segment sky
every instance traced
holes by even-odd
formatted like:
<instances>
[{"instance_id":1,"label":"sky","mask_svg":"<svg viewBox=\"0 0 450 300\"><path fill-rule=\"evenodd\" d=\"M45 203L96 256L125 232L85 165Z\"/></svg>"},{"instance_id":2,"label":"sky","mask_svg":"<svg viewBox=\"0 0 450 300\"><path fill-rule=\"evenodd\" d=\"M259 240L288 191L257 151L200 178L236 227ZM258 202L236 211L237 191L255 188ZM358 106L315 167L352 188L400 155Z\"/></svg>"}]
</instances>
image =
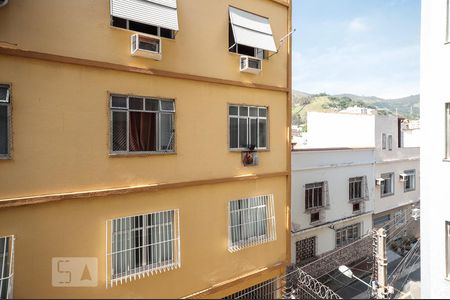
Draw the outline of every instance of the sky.
<instances>
[{"instance_id":1,"label":"sky","mask_svg":"<svg viewBox=\"0 0 450 300\"><path fill-rule=\"evenodd\" d=\"M293 89L309 93L320 93L337 94L348 93L366 96L375 96L388 99L399 98L419 93L420 37L420 0L293 0L293 26L296 30L293 36Z\"/></svg>"}]
</instances>

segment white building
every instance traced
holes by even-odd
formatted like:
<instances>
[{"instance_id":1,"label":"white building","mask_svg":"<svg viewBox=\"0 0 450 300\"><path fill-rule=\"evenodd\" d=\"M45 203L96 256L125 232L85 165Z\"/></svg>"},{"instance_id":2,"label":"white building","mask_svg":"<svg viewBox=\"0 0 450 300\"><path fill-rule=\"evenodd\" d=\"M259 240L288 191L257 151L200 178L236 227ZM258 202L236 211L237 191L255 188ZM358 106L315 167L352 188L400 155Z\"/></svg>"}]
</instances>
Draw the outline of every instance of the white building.
<instances>
[{"instance_id":1,"label":"white building","mask_svg":"<svg viewBox=\"0 0 450 300\"><path fill-rule=\"evenodd\" d=\"M404 212L419 201L419 174L420 168L419 147L404 147L404 120L393 116L384 116L362 113L314 113L308 113L308 145L303 149L298 149L292 153L292 260L298 262L313 254L317 256L341 246L339 229L355 224L361 224L355 237L351 236L351 240L367 232L373 227L388 226L393 223L401 224L405 218ZM321 184L325 191L321 207L309 209L308 190ZM362 183L362 192L356 194L364 198L360 203L361 211L354 211L359 206L353 207L354 189L351 184L357 177ZM311 243L315 243L315 254L311 249Z\"/></svg>"},{"instance_id":2,"label":"white building","mask_svg":"<svg viewBox=\"0 0 450 300\"><path fill-rule=\"evenodd\" d=\"M421 231L423 232L421 242L421 285L422 298L450 298L450 186L449 182L450 174L450 68L450 29L448 0L434 0L432 1L422 1L421 64L421 98L422 150L421 170L422 174L421 191L422 195L421 216Z\"/></svg>"}]
</instances>

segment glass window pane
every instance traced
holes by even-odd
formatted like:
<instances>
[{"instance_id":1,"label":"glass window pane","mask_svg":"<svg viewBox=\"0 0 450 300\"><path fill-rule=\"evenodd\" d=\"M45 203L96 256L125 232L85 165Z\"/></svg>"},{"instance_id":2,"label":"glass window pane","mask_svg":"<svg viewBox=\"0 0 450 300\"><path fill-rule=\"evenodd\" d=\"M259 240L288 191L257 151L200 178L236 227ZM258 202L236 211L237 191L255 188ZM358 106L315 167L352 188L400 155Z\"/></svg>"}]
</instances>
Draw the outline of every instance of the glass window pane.
<instances>
[{"instance_id":1,"label":"glass window pane","mask_svg":"<svg viewBox=\"0 0 450 300\"><path fill-rule=\"evenodd\" d=\"M240 107L239 108L240 116L248 116L248 107L242 106Z\"/></svg>"},{"instance_id":2,"label":"glass window pane","mask_svg":"<svg viewBox=\"0 0 450 300\"><path fill-rule=\"evenodd\" d=\"M138 110L143 110L143 100L142 98L138 98L130 97L129 100L129 109Z\"/></svg>"},{"instance_id":3,"label":"glass window pane","mask_svg":"<svg viewBox=\"0 0 450 300\"><path fill-rule=\"evenodd\" d=\"M173 150L174 137L173 124L173 115L171 114L167 114L163 113L159 116L161 117L160 126L160 131L161 139L160 146L161 150Z\"/></svg>"},{"instance_id":4,"label":"glass window pane","mask_svg":"<svg viewBox=\"0 0 450 300\"><path fill-rule=\"evenodd\" d=\"M127 151L127 112L121 112L113 111L112 114L112 151Z\"/></svg>"},{"instance_id":5,"label":"glass window pane","mask_svg":"<svg viewBox=\"0 0 450 300\"><path fill-rule=\"evenodd\" d=\"M265 108L259 108L259 116L262 117L267 117L267 109Z\"/></svg>"},{"instance_id":6,"label":"glass window pane","mask_svg":"<svg viewBox=\"0 0 450 300\"><path fill-rule=\"evenodd\" d=\"M258 147L261 148L266 148L267 146L267 120L265 119L259 119L258 121L259 125L258 128L258 143L259 143Z\"/></svg>"},{"instance_id":7,"label":"glass window pane","mask_svg":"<svg viewBox=\"0 0 450 300\"><path fill-rule=\"evenodd\" d=\"M175 110L174 107L174 101L166 100L161 100L161 110L169 111L173 111Z\"/></svg>"},{"instance_id":8,"label":"glass window pane","mask_svg":"<svg viewBox=\"0 0 450 300\"><path fill-rule=\"evenodd\" d=\"M111 107L116 108L127 108L127 98L123 96L112 96L111 99Z\"/></svg>"},{"instance_id":9,"label":"glass window pane","mask_svg":"<svg viewBox=\"0 0 450 300\"><path fill-rule=\"evenodd\" d=\"M130 112L129 115L129 151L133 152L134 151L156 151L157 149L156 113Z\"/></svg>"},{"instance_id":10,"label":"glass window pane","mask_svg":"<svg viewBox=\"0 0 450 300\"><path fill-rule=\"evenodd\" d=\"M239 148L238 145L238 119L236 118L230 118L229 139L230 137L230 148Z\"/></svg>"},{"instance_id":11,"label":"glass window pane","mask_svg":"<svg viewBox=\"0 0 450 300\"><path fill-rule=\"evenodd\" d=\"M0 154L4 154L4 155L8 154L9 146L9 142L8 144L9 139L8 130L8 106L6 105L0 105Z\"/></svg>"},{"instance_id":12,"label":"glass window pane","mask_svg":"<svg viewBox=\"0 0 450 300\"><path fill-rule=\"evenodd\" d=\"M150 111L159 111L159 101L154 99L145 99L145 110Z\"/></svg>"},{"instance_id":13,"label":"glass window pane","mask_svg":"<svg viewBox=\"0 0 450 300\"><path fill-rule=\"evenodd\" d=\"M250 119L250 145L255 147L256 149L257 145L257 119Z\"/></svg>"},{"instance_id":14,"label":"glass window pane","mask_svg":"<svg viewBox=\"0 0 450 300\"><path fill-rule=\"evenodd\" d=\"M237 117L238 113L238 107L236 106L229 106L229 115L236 115Z\"/></svg>"},{"instance_id":15,"label":"glass window pane","mask_svg":"<svg viewBox=\"0 0 450 300\"><path fill-rule=\"evenodd\" d=\"M9 91L8 87L2 86L0 86L0 102L7 102L9 101L8 96L8 89Z\"/></svg>"},{"instance_id":16,"label":"glass window pane","mask_svg":"<svg viewBox=\"0 0 450 300\"><path fill-rule=\"evenodd\" d=\"M247 137L247 132L248 120L246 119L241 119L243 118L239 119L239 147L242 148L247 148L248 144Z\"/></svg>"},{"instance_id":17,"label":"glass window pane","mask_svg":"<svg viewBox=\"0 0 450 300\"><path fill-rule=\"evenodd\" d=\"M258 109L255 107L250 107L250 116L252 116L256 117L258 114Z\"/></svg>"}]
</instances>

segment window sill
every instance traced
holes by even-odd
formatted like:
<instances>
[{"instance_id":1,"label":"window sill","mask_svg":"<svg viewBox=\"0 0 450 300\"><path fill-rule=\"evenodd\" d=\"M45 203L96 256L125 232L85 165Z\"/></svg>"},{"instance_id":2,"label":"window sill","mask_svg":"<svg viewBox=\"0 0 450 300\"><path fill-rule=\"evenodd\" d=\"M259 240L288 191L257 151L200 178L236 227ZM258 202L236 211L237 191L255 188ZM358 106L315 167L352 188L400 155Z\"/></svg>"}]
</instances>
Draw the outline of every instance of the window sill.
<instances>
[{"instance_id":1,"label":"window sill","mask_svg":"<svg viewBox=\"0 0 450 300\"><path fill-rule=\"evenodd\" d=\"M250 151L250 150L246 148L232 149L229 148L229 152L235 153L239 153L246 152ZM269 152L270 150L270 148L264 148L262 149L256 149L252 151L254 152Z\"/></svg>"},{"instance_id":2,"label":"window sill","mask_svg":"<svg viewBox=\"0 0 450 300\"><path fill-rule=\"evenodd\" d=\"M313 213L320 212L320 211L325 209L326 207L324 206L320 206L322 207L317 207L305 209L305 213Z\"/></svg>"},{"instance_id":3,"label":"window sill","mask_svg":"<svg viewBox=\"0 0 450 300\"><path fill-rule=\"evenodd\" d=\"M395 195L395 193L391 193L389 194L381 195L381 198L385 198L390 197Z\"/></svg>"},{"instance_id":4,"label":"window sill","mask_svg":"<svg viewBox=\"0 0 450 300\"><path fill-rule=\"evenodd\" d=\"M445 158L441 161L446 162L450 162L450 158ZM449 278L450 278L450 277L449 276Z\"/></svg>"},{"instance_id":5,"label":"window sill","mask_svg":"<svg viewBox=\"0 0 450 300\"><path fill-rule=\"evenodd\" d=\"M415 191L417 189L412 189L408 190L404 190L404 193L411 192Z\"/></svg>"},{"instance_id":6,"label":"window sill","mask_svg":"<svg viewBox=\"0 0 450 300\"><path fill-rule=\"evenodd\" d=\"M175 155L178 153L174 152L140 152L138 153L111 153L110 152L109 157L115 158L113 157L137 157L156 156Z\"/></svg>"},{"instance_id":7,"label":"window sill","mask_svg":"<svg viewBox=\"0 0 450 300\"><path fill-rule=\"evenodd\" d=\"M9 155L0 155L0 160L10 160L13 158Z\"/></svg>"}]
</instances>

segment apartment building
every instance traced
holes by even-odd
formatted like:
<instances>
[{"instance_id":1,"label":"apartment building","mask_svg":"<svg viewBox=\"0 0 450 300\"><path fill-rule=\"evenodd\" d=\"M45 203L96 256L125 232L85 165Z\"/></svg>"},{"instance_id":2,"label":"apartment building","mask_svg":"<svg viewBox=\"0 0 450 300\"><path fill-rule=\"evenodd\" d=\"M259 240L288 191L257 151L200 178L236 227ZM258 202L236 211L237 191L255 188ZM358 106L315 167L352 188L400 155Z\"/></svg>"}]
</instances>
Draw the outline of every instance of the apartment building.
<instances>
[{"instance_id":1,"label":"apartment building","mask_svg":"<svg viewBox=\"0 0 450 300\"><path fill-rule=\"evenodd\" d=\"M450 58L450 25L449 14L450 10L449 1L445 0L422 1L421 40L421 120L422 127L421 192L422 203L420 220L422 233L421 246L421 298L450 298L450 212L448 175L450 171L449 159L450 155L450 89L447 78L449 74Z\"/></svg>"},{"instance_id":2,"label":"apartment building","mask_svg":"<svg viewBox=\"0 0 450 300\"><path fill-rule=\"evenodd\" d=\"M375 185L373 169L373 148L346 149L342 148L324 148L320 149L300 149L292 151L292 228L291 261L299 265L305 265L320 256L336 249L350 244L371 231ZM345 261L346 265L363 257L354 254L351 261Z\"/></svg>"},{"instance_id":3,"label":"apartment building","mask_svg":"<svg viewBox=\"0 0 450 300\"><path fill-rule=\"evenodd\" d=\"M275 293L277 282L272 280L283 273L290 258L290 148L291 50L290 37L284 38L291 30L291 8L289 0L220 0L90 0L68 1L38 0L1 0L0 7L0 174L0 298L215 298L228 297L264 282L271 282L271 293Z\"/></svg>"},{"instance_id":4,"label":"apartment building","mask_svg":"<svg viewBox=\"0 0 450 300\"><path fill-rule=\"evenodd\" d=\"M291 261L301 265L303 260L312 260L316 257L356 240L374 228L385 227L395 233L395 237L400 237L404 234L417 235L419 230L417 224L408 224L407 230L393 231L405 224L413 207L419 204L419 178L420 172L419 147L405 147L405 130L409 130L407 144L413 146L417 140L416 136L420 134L417 127L412 132L408 121L394 116L382 116L372 112L359 111L332 113L309 112L307 116L308 127L307 144L297 145L292 153L292 247Z\"/></svg>"}]
</instances>

